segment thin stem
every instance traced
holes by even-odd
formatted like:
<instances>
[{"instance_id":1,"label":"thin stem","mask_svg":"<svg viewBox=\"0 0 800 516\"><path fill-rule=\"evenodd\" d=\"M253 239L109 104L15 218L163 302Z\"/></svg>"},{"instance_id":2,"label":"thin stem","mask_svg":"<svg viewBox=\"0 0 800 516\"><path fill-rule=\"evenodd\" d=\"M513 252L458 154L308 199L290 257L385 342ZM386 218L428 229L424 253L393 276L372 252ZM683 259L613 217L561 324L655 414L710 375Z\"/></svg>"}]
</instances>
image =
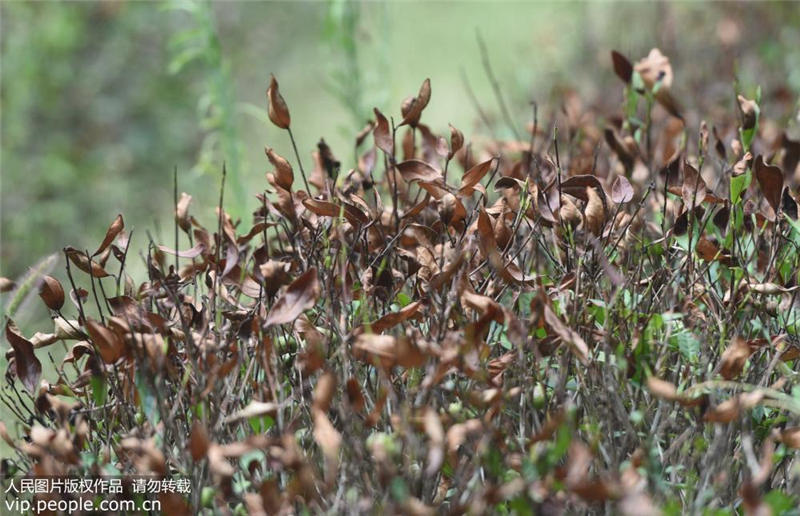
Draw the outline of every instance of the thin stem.
<instances>
[{"instance_id":1,"label":"thin stem","mask_svg":"<svg viewBox=\"0 0 800 516\"><path fill-rule=\"evenodd\" d=\"M296 143L296 142L290 127L287 128L287 129L293 148L298 164L305 187L309 195L311 195L311 192L302 163Z\"/></svg>"}]
</instances>

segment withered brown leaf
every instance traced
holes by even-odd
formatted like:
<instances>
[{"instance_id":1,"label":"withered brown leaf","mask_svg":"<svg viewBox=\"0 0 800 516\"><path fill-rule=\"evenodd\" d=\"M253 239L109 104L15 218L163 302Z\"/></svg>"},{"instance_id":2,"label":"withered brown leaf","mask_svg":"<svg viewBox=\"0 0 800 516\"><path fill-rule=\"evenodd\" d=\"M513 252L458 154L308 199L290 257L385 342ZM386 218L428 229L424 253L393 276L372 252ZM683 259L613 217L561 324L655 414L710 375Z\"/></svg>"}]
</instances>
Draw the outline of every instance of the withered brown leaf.
<instances>
[{"instance_id":1,"label":"withered brown leaf","mask_svg":"<svg viewBox=\"0 0 800 516\"><path fill-rule=\"evenodd\" d=\"M732 380L741 374L746 362L752 351L746 340L740 337L736 337L725 350L721 355L720 364L720 374L727 380Z\"/></svg>"},{"instance_id":2,"label":"withered brown leaf","mask_svg":"<svg viewBox=\"0 0 800 516\"><path fill-rule=\"evenodd\" d=\"M95 256L103 252L114 240L124 228L124 222L121 214L118 214L116 218L112 222L107 231L103 241L98 248L91 256Z\"/></svg>"},{"instance_id":3,"label":"withered brown leaf","mask_svg":"<svg viewBox=\"0 0 800 516\"><path fill-rule=\"evenodd\" d=\"M182 192L176 207L176 220L179 226L184 232L188 232L191 227L190 218L188 212L192 197L192 196L184 192Z\"/></svg>"},{"instance_id":4,"label":"withered brown leaf","mask_svg":"<svg viewBox=\"0 0 800 516\"><path fill-rule=\"evenodd\" d=\"M544 318L547 324L550 328L571 350L583 364L588 364L589 352L588 346L578 333L566 326L556 314L552 310L546 303L543 307Z\"/></svg>"},{"instance_id":5,"label":"withered brown leaf","mask_svg":"<svg viewBox=\"0 0 800 516\"><path fill-rule=\"evenodd\" d=\"M292 282L284 293L273 306L269 313L265 322L265 326L272 326L292 322L302 313L306 310L313 308L320 293L320 288L317 276L317 269L312 267Z\"/></svg>"},{"instance_id":6,"label":"withered brown leaf","mask_svg":"<svg viewBox=\"0 0 800 516\"><path fill-rule=\"evenodd\" d=\"M204 425L199 421L195 421L192 426L189 442L189 450L193 460L196 462L205 457L210 444L208 433Z\"/></svg>"},{"instance_id":7,"label":"withered brown leaf","mask_svg":"<svg viewBox=\"0 0 800 516\"><path fill-rule=\"evenodd\" d=\"M278 127L282 129L289 129L291 120L289 111L285 101L280 93L278 83L273 74L267 91L268 107L268 114L271 121Z\"/></svg>"},{"instance_id":8,"label":"withered brown leaf","mask_svg":"<svg viewBox=\"0 0 800 516\"><path fill-rule=\"evenodd\" d=\"M110 276L99 263L93 260L90 260L85 253L78 250L69 246L63 249L67 256L79 269L96 278L100 278Z\"/></svg>"},{"instance_id":9,"label":"withered brown leaf","mask_svg":"<svg viewBox=\"0 0 800 516\"><path fill-rule=\"evenodd\" d=\"M373 130L373 134L376 147L380 149L388 156L392 156L394 151L394 144L388 120L377 108L374 108L374 113L376 117L376 124Z\"/></svg>"},{"instance_id":10,"label":"withered brown leaf","mask_svg":"<svg viewBox=\"0 0 800 516\"><path fill-rule=\"evenodd\" d=\"M265 152L270 162L275 168L275 173L274 180L275 184L287 191L290 191L294 180L294 176L292 168L288 161L279 155L271 148L265 148Z\"/></svg>"},{"instance_id":11,"label":"withered brown leaf","mask_svg":"<svg viewBox=\"0 0 800 516\"><path fill-rule=\"evenodd\" d=\"M63 288L58 280L48 275L45 275L39 288L39 295L47 307L51 310L60 310L63 306L65 300L65 296Z\"/></svg>"},{"instance_id":12,"label":"withered brown leaf","mask_svg":"<svg viewBox=\"0 0 800 516\"><path fill-rule=\"evenodd\" d=\"M411 159L397 164L397 169L400 173L403 179L407 182L419 181L429 183L443 183L443 178L441 172L437 170L426 162L415 159Z\"/></svg>"},{"instance_id":13,"label":"withered brown leaf","mask_svg":"<svg viewBox=\"0 0 800 516\"><path fill-rule=\"evenodd\" d=\"M477 164L464 174L459 191L459 195L468 196L474 192L474 187L486 174L491 168L494 158L491 158L481 163Z\"/></svg>"},{"instance_id":14,"label":"withered brown leaf","mask_svg":"<svg viewBox=\"0 0 800 516\"><path fill-rule=\"evenodd\" d=\"M449 126L451 134L450 149L447 158L448 160L452 159L455 154L463 147L464 141L464 137L462 132L450 124Z\"/></svg>"},{"instance_id":15,"label":"withered brown leaf","mask_svg":"<svg viewBox=\"0 0 800 516\"><path fill-rule=\"evenodd\" d=\"M11 319L7 319L5 330L6 338L10 344L14 352L14 362L16 375L28 391L29 393L34 394L37 387L42 370L41 363L35 355L33 344L22 336L16 325Z\"/></svg>"},{"instance_id":16,"label":"withered brown leaf","mask_svg":"<svg viewBox=\"0 0 800 516\"><path fill-rule=\"evenodd\" d=\"M124 344L121 339L116 333L95 320L87 319L86 326L93 342L101 357L106 364L111 364L117 361L123 355L124 349Z\"/></svg>"},{"instance_id":17,"label":"withered brown leaf","mask_svg":"<svg viewBox=\"0 0 800 516\"><path fill-rule=\"evenodd\" d=\"M770 165L765 164L761 155L758 155L755 159L753 169L760 188L772 210L776 216L781 205L781 200L783 188L783 174L780 168Z\"/></svg>"},{"instance_id":18,"label":"withered brown leaf","mask_svg":"<svg viewBox=\"0 0 800 516\"><path fill-rule=\"evenodd\" d=\"M614 71L618 77L626 83L630 83L633 72L633 67L629 60L623 55L615 50L611 50L611 54Z\"/></svg>"},{"instance_id":19,"label":"withered brown leaf","mask_svg":"<svg viewBox=\"0 0 800 516\"><path fill-rule=\"evenodd\" d=\"M429 102L431 94L430 78L426 78L421 85L418 95L410 100L408 103L404 104L402 112L404 118L398 127L408 124L414 127L417 125L422 112Z\"/></svg>"}]
</instances>

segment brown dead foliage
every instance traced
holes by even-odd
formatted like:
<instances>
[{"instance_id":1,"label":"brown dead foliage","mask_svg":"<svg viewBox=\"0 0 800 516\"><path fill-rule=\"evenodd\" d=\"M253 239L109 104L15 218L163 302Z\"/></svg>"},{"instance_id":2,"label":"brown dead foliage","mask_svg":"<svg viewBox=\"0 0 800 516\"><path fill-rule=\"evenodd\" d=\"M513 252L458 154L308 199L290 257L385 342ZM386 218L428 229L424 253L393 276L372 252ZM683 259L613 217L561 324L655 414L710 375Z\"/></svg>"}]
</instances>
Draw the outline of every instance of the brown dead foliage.
<instances>
[{"instance_id":1,"label":"brown dead foliage","mask_svg":"<svg viewBox=\"0 0 800 516\"><path fill-rule=\"evenodd\" d=\"M147 277L134 279L125 271L130 240L121 215L114 219L94 254L65 247L66 281L44 275L36 286L56 325L27 339L10 319L5 323L9 383L20 381L30 397L17 396L20 438L12 437L3 423L0 435L15 450L14 468L35 475L87 475L114 468L125 475L192 476L192 493L163 499L177 512L206 508L226 514L239 504L255 514L300 512L479 513L525 509L538 513L609 512L655 515L662 503L695 509L710 499L760 512L768 489L797 492L796 457L788 450L779 465L753 456L752 443L797 450L800 403L792 388L800 354L796 335L797 291L796 172L796 143L783 133L774 142L761 133L758 104L740 95L734 109L694 128L679 103L680 66L655 49L637 62L613 51L613 69L638 111L625 115L621 105L587 108L572 94L550 123L568 131L544 133L533 120L530 141L489 141L428 119L424 109L433 98L430 79L387 117L379 109L355 139L356 159L338 161L339 150L319 141L309 182L301 165L266 148L270 171L250 220L233 220L224 206L197 207L186 192L175 199L175 222L180 238L169 246L143 242ZM290 111L273 76L266 93L269 120L289 132ZM54 376L42 380L43 348L61 343L67 351ZM216 213L214 227L203 227L189 209ZM18 283L2 278L2 291L15 290ZM692 491L674 486L696 484L712 491Z\"/></svg>"}]
</instances>

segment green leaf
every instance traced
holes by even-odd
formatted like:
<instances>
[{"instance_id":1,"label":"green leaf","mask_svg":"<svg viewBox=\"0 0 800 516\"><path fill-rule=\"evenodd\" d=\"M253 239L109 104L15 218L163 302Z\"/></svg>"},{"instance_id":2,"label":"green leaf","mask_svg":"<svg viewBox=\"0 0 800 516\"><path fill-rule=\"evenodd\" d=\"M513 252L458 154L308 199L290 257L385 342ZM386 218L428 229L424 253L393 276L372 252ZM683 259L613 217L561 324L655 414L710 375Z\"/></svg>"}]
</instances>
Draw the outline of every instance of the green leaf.
<instances>
[{"instance_id":1,"label":"green leaf","mask_svg":"<svg viewBox=\"0 0 800 516\"><path fill-rule=\"evenodd\" d=\"M105 404L107 393L106 385L105 381L103 377L98 375L92 375L90 382L92 390L93 399L96 406L102 406Z\"/></svg>"},{"instance_id":2,"label":"green leaf","mask_svg":"<svg viewBox=\"0 0 800 516\"><path fill-rule=\"evenodd\" d=\"M746 173L731 178L730 188L731 198L731 203L736 204L740 201L742 194L749 186L752 180L752 172L748 167Z\"/></svg>"}]
</instances>

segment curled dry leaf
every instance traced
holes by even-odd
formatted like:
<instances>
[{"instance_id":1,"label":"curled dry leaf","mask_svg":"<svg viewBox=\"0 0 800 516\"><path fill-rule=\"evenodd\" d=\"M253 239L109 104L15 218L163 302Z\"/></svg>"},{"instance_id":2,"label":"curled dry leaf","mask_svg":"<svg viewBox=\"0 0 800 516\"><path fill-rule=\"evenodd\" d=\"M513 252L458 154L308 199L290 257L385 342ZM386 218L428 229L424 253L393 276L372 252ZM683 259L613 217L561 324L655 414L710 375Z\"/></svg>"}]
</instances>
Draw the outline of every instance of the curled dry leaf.
<instances>
[{"instance_id":1,"label":"curled dry leaf","mask_svg":"<svg viewBox=\"0 0 800 516\"><path fill-rule=\"evenodd\" d=\"M421 182L437 184L443 184L443 177L441 172L422 160L411 159L398 164L397 169L400 173L403 179L407 182L417 181Z\"/></svg>"},{"instance_id":2,"label":"curled dry leaf","mask_svg":"<svg viewBox=\"0 0 800 516\"><path fill-rule=\"evenodd\" d=\"M333 217L335 218L339 216L341 212L341 208L337 205L331 202L309 198L303 200L303 205L313 213L319 216Z\"/></svg>"},{"instance_id":3,"label":"curled dry leaf","mask_svg":"<svg viewBox=\"0 0 800 516\"><path fill-rule=\"evenodd\" d=\"M609 147L613 150L624 167L627 175L629 175L633 169L636 159L636 148L631 148L622 140L613 127L607 127L604 131L604 138Z\"/></svg>"},{"instance_id":4,"label":"curled dry leaf","mask_svg":"<svg viewBox=\"0 0 800 516\"><path fill-rule=\"evenodd\" d=\"M107 231L103 241L98 248L93 254L92 256L96 256L106 250L108 247L120 233L124 228L124 222L121 214L118 214L116 218L112 222Z\"/></svg>"},{"instance_id":5,"label":"curled dry leaf","mask_svg":"<svg viewBox=\"0 0 800 516\"><path fill-rule=\"evenodd\" d=\"M407 124L415 127L418 123L422 112L429 102L431 95L431 88L430 79L426 78L421 85L418 95L403 105L402 113L404 118L399 127Z\"/></svg>"},{"instance_id":6,"label":"curled dry leaf","mask_svg":"<svg viewBox=\"0 0 800 516\"><path fill-rule=\"evenodd\" d=\"M64 291L59 281L49 275L45 275L39 288L39 295L49 309L55 311L60 310L63 306L65 299Z\"/></svg>"},{"instance_id":7,"label":"curled dry leaf","mask_svg":"<svg viewBox=\"0 0 800 516\"><path fill-rule=\"evenodd\" d=\"M453 126L449 125L451 135L450 146L450 150L447 156L447 160L451 160L456 153L463 147L464 141L464 137L462 132Z\"/></svg>"},{"instance_id":8,"label":"curled dry leaf","mask_svg":"<svg viewBox=\"0 0 800 516\"><path fill-rule=\"evenodd\" d=\"M739 337L736 337L721 355L720 364L720 374L727 380L732 380L740 375L752 351L746 340Z\"/></svg>"},{"instance_id":9,"label":"curled dry leaf","mask_svg":"<svg viewBox=\"0 0 800 516\"><path fill-rule=\"evenodd\" d=\"M176 221L179 226L184 232L188 232L191 227L191 223L188 211L192 198L192 196L184 192L182 192L180 197L176 206Z\"/></svg>"},{"instance_id":10,"label":"curled dry leaf","mask_svg":"<svg viewBox=\"0 0 800 516\"><path fill-rule=\"evenodd\" d=\"M117 361L123 355L124 349L124 344L119 336L113 331L107 328L98 322L91 319L86 320L86 327L93 342L101 357L106 364L111 364Z\"/></svg>"},{"instance_id":11,"label":"curled dry leaf","mask_svg":"<svg viewBox=\"0 0 800 516\"><path fill-rule=\"evenodd\" d=\"M375 146L382 150L387 156L393 156L394 150L394 143L388 121L384 115L376 108L374 108L374 113L376 117L376 124L373 131Z\"/></svg>"},{"instance_id":12,"label":"curled dry leaf","mask_svg":"<svg viewBox=\"0 0 800 516\"><path fill-rule=\"evenodd\" d=\"M306 310L313 308L320 293L320 288L317 277L317 269L312 267L292 282L284 293L273 306L269 313L265 322L265 326L272 326L292 322L302 313Z\"/></svg>"},{"instance_id":13,"label":"curled dry leaf","mask_svg":"<svg viewBox=\"0 0 800 516\"><path fill-rule=\"evenodd\" d=\"M175 250L169 247L161 245L157 246L159 250L165 253L178 256L178 257L191 259L200 256L206 249L204 242L199 242L188 250L182 251Z\"/></svg>"},{"instance_id":14,"label":"curled dry leaf","mask_svg":"<svg viewBox=\"0 0 800 516\"><path fill-rule=\"evenodd\" d=\"M365 404L365 400L358 382L353 376L347 380L346 388L347 398L350 405L357 413L363 410Z\"/></svg>"},{"instance_id":15,"label":"curled dry leaf","mask_svg":"<svg viewBox=\"0 0 800 516\"><path fill-rule=\"evenodd\" d=\"M289 129L290 125L290 114L287 106L279 90L279 85L273 74L271 77L270 84L267 91L268 109L268 114L271 121L278 127L282 129Z\"/></svg>"},{"instance_id":16,"label":"curled dry leaf","mask_svg":"<svg viewBox=\"0 0 800 516\"><path fill-rule=\"evenodd\" d=\"M598 237L602 236L603 228L605 224L605 210L601 199L594 188L587 187L586 192L588 199L584 212L585 223L588 230L593 234Z\"/></svg>"},{"instance_id":17,"label":"curled dry leaf","mask_svg":"<svg viewBox=\"0 0 800 516\"><path fill-rule=\"evenodd\" d=\"M398 339L392 336L386 335L362 334L357 337L353 347L355 357L372 364L377 361L382 367L388 369L396 365L404 368L418 367L424 364L426 358L419 348L410 342L408 338L402 337Z\"/></svg>"},{"instance_id":18,"label":"curled dry leaf","mask_svg":"<svg viewBox=\"0 0 800 516\"><path fill-rule=\"evenodd\" d=\"M28 391L29 393L34 394L38 385L42 369L41 363L35 355L33 344L22 336L14 322L10 319L7 319L5 330L6 338L10 344L14 352L14 363L16 375Z\"/></svg>"},{"instance_id":19,"label":"curled dry leaf","mask_svg":"<svg viewBox=\"0 0 800 516\"><path fill-rule=\"evenodd\" d=\"M374 322L367 324L372 333L379 334L386 330L395 326L417 315L419 311L424 305L424 301L416 301L409 304L398 311L394 312L389 312ZM354 330L354 336L364 332L366 328L362 326Z\"/></svg>"},{"instance_id":20,"label":"curled dry leaf","mask_svg":"<svg viewBox=\"0 0 800 516\"><path fill-rule=\"evenodd\" d=\"M67 246L64 250L67 258L81 270L86 273L91 275L96 278L101 278L110 276L99 263L93 260L90 260L86 253L80 251L72 247Z\"/></svg>"},{"instance_id":21,"label":"curled dry leaf","mask_svg":"<svg viewBox=\"0 0 800 516\"><path fill-rule=\"evenodd\" d=\"M568 194L585 202L589 202L589 196L586 188L592 188L605 205L606 194L601 183L597 177L589 174L572 176L562 181L561 186L562 193Z\"/></svg>"},{"instance_id":22,"label":"curled dry leaf","mask_svg":"<svg viewBox=\"0 0 800 516\"><path fill-rule=\"evenodd\" d=\"M495 158L490 158L490 159L476 165L464 174L459 191L459 195L464 196L470 196L474 191L474 187L486 174L490 169Z\"/></svg>"},{"instance_id":23,"label":"curled dry leaf","mask_svg":"<svg viewBox=\"0 0 800 516\"><path fill-rule=\"evenodd\" d=\"M292 168L288 161L279 155L271 148L265 148L265 152L271 164L275 167L274 183L290 193L294 179L294 176Z\"/></svg>"}]
</instances>

